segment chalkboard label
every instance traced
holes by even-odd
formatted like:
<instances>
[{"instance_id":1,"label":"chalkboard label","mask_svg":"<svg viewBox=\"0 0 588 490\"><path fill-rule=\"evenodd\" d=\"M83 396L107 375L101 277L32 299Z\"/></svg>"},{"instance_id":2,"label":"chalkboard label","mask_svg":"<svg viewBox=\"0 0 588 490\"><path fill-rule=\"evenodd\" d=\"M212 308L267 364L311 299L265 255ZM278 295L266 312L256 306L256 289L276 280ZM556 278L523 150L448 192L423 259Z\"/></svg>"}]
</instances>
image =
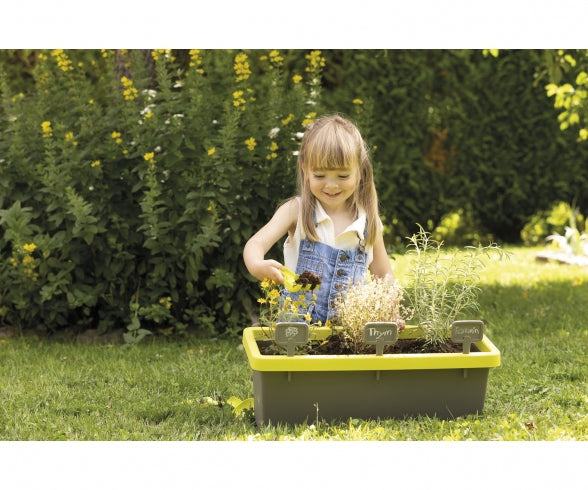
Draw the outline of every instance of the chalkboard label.
<instances>
[{"instance_id":1,"label":"chalkboard label","mask_svg":"<svg viewBox=\"0 0 588 490\"><path fill-rule=\"evenodd\" d=\"M451 331L451 340L456 343L463 343L463 354L469 354L472 342L475 342L483 340L484 332L484 325L482 321L478 320L461 320L452 322Z\"/></svg>"},{"instance_id":2,"label":"chalkboard label","mask_svg":"<svg viewBox=\"0 0 588 490\"><path fill-rule=\"evenodd\" d=\"M451 338L453 342L461 343L467 340L474 342L483 340L484 325L482 321L478 320L461 320L453 322L451 332Z\"/></svg>"},{"instance_id":3,"label":"chalkboard label","mask_svg":"<svg viewBox=\"0 0 588 490\"><path fill-rule=\"evenodd\" d=\"M394 322L369 322L365 324L364 333L364 343L371 345L376 345L376 355L382 355L384 346L387 345L396 343L398 336L398 325Z\"/></svg>"},{"instance_id":4,"label":"chalkboard label","mask_svg":"<svg viewBox=\"0 0 588 490\"><path fill-rule=\"evenodd\" d=\"M308 343L309 333L309 329L308 324L301 322L280 322L276 324L275 331L275 342L279 345L283 345L287 346L288 356L294 355L294 347L297 345L302 345Z\"/></svg>"}]
</instances>

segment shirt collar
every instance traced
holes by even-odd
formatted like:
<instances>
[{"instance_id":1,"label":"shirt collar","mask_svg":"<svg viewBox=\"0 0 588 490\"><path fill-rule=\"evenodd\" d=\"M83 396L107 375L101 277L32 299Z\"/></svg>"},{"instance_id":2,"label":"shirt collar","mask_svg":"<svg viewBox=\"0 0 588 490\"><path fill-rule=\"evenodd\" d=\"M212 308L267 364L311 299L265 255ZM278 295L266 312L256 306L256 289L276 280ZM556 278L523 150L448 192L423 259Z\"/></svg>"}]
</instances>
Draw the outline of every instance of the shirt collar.
<instances>
[{"instance_id":1,"label":"shirt collar","mask_svg":"<svg viewBox=\"0 0 588 490\"><path fill-rule=\"evenodd\" d=\"M365 240L364 232L366 225L366 214L364 209L360 208L358 212L358 218L345 229L341 234L351 232L355 234L356 233L361 240ZM315 223L318 224L324 221L332 221L318 200L316 201L315 218Z\"/></svg>"}]
</instances>

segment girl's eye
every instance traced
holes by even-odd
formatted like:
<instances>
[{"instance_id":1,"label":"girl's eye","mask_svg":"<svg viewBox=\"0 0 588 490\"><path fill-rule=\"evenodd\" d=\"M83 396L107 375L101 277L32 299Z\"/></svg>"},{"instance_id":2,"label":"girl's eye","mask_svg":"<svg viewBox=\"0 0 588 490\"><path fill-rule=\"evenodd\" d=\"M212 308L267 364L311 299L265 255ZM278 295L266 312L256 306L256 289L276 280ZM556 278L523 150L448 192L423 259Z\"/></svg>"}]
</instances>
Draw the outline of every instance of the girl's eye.
<instances>
[{"instance_id":1,"label":"girl's eye","mask_svg":"<svg viewBox=\"0 0 588 490\"><path fill-rule=\"evenodd\" d=\"M324 177L324 175L322 174L313 174L314 178L319 179Z\"/></svg>"},{"instance_id":2,"label":"girl's eye","mask_svg":"<svg viewBox=\"0 0 588 490\"><path fill-rule=\"evenodd\" d=\"M350 175L346 174L344 175L339 175L340 180L341 179L345 179L349 178Z\"/></svg>"}]
</instances>

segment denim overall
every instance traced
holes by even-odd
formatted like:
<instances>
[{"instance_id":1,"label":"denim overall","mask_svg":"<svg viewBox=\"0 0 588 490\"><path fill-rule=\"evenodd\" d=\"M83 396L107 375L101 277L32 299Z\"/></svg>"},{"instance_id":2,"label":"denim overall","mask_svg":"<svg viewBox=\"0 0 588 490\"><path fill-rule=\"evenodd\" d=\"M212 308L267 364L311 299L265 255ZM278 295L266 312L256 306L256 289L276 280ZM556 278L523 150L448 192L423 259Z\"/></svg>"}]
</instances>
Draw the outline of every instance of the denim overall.
<instances>
[{"instance_id":1,"label":"denim overall","mask_svg":"<svg viewBox=\"0 0 588 490\"><path fill-rule=\"evenodd\" d=\"M367 254L364 241L360 239L359 244L355 249L338 249L321 242L314 242L304 238L300 243L298 260L295 273L300 274L305 271L309 271L321 276L321 284L318 289L305 293L293 293L283 290L282 301L289 295L294 301L299 300L301 294L305 294L307 300L310 307L308 311L312 318L313 323L320 321L324 324L328 320L335 316L334 302L338 295L346 290L351 285L364 282L367 264ZM314 293L317 297L314 305L310 305Z\"/></svg>"}]
</instances>

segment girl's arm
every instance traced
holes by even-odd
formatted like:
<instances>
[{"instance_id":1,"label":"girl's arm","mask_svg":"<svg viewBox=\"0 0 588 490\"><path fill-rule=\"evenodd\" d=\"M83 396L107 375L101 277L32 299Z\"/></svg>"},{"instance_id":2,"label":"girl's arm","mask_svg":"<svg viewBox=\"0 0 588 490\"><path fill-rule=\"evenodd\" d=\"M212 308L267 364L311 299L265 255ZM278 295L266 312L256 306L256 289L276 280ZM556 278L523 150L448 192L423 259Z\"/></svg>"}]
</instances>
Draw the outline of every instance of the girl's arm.
<instances>
[{"instance_id":1,"label":"girl's arm","mask_svg":"<svg viewBox=\"0 0 588 490\"><path fill-rule=\"evenodd\" d=\"M249 239L244 248L243 255L244 261L247 268L250 273L259 280L270 279L279 284L283 284L284 280L283 276L281 272L282 264L274 260L264 260L265 255L278 240L288 233L293 233L297 224L299 203L297 199L291 199L279 207L268 223Z\"/></svg>"},{"instance_id":2,"label":"girl's arm","mask_svg":"<svg viewBox=\"0 0 588 490\"><path fill-rule=\"evenodd\" d=\"M375 243L373 247L373 259L369 267L371 274L390 282L395 282L395 278L392 269L389 257L387 253L382 235L380 235Z\"/></svg>"}]
</instances>

